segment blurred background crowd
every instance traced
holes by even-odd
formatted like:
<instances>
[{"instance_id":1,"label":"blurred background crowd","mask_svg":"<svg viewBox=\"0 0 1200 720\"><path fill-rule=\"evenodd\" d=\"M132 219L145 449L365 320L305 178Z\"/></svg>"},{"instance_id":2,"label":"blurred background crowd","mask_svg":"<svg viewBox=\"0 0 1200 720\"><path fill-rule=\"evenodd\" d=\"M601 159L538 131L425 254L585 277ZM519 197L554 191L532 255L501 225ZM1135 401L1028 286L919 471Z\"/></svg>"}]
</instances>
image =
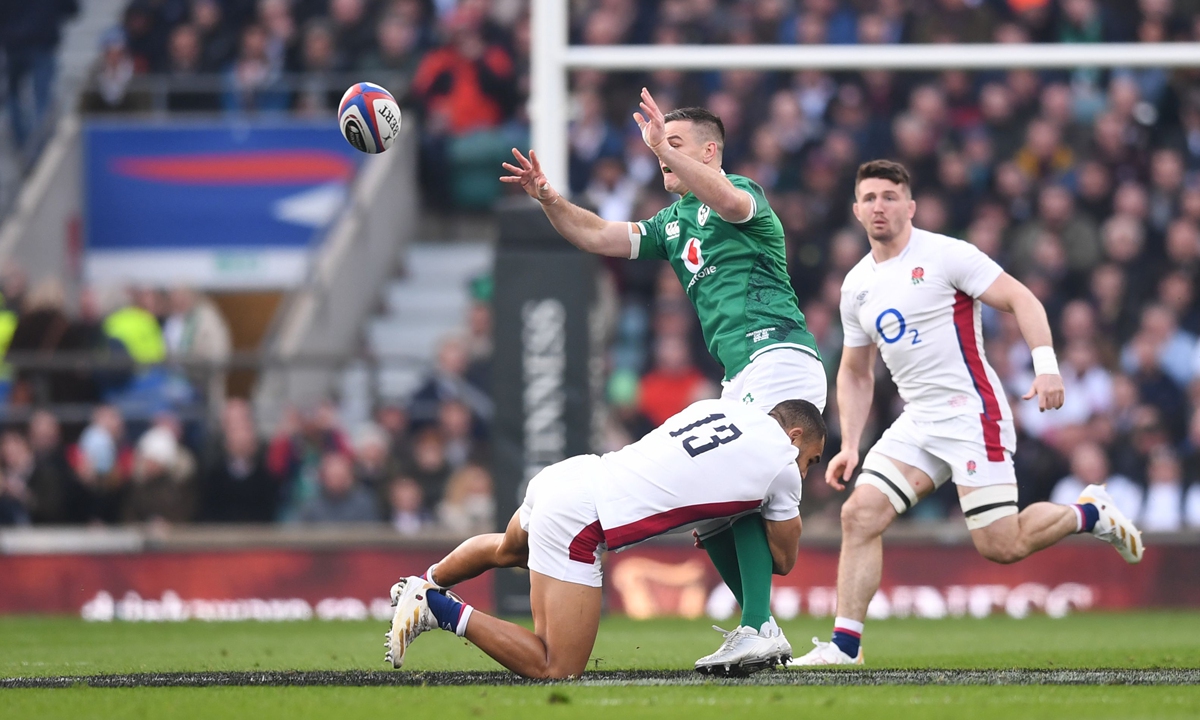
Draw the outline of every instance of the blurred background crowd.
<instances>
[{"instance_id":1,"label":"blurred background crowd","mask_svg":"<svg viewBox=\"0 0 1200 720\"><path fill-rule=\"evenodd\" d=\"M66 314L61 284L50 278L25 291L22 274L10 271L3 279L5 309L0 312L0 341L7 342L0 391L7 409L28 416L27 422L10 423L0 436L0 525L150 522L389 522L402 534L415 534L437 527L460 536L490 529L493 505L487 442L490 405L485 389L490 357L488 305L479 301L471 308L476 333L449 334L440 344L437 361L408 403L381 405L371 420L347 429L332 401L288 409L270 433L263 434L247 399L225 396L225 367L231 356L229 329L219 310L205 296L185 287L166 292L148 288L125 289L106 299L85 288L78 317Z\"/></svg>"},{"instance_id":2,"label":"blurred background crowd","mask_svg":"<svg viewBox=\"0 0 1200 720\"><path fill-rule=\"evenodd\" d=\"M1100 481L1147 531L1200 526L1200 71L1118 70L1057 71L605 73L579 70L571 75L570 190L608 220L646 219L674 199L662 190L658 166L629 118L644 85L664 108L702 104L722 117L727 131L724 168L761 183L785 229L792 282L834 382L841 344L837 299L843 276L869 249L850 212L855 168L864 161L885 156L903 162L913 175L918 227L973 242L1034 291L1051 316L1068 398L1062 411L1043 414L1019 400L1031 381L1030 355L1010 315L985 311L987 355L1005 383L1017 415L1021 502L1074 498L1080 486ZM245 401L228 400L194 433L179 411L203 381L165 372L157 389L173 399L135 424L123 420L122 402L140 378L92 374L87 402L106 402L67 433L43 411L7 431L0 446L4 483L0 515L6 522L380 520L411 533L436 523L457 531L492 525L487 468L487 317L478 317L442 345L436 366L411 402L379 407L372 424L345 429L332 405L293 409L269 436L259 435ZM349 79L382 82L420 126L422 189L427 213L484 212L501 197L498 162L528 135L530 17L524 0L132 0L121 27L110 33L83 102L88 111L132 110L331 113ZM571 41L578 44L1059 42L1063 43L1200 41L1200 0L579 0L571 3ZM693 400L718 394L721 372L705 351L693 311L670 268L659 262L607 261L605 283L613 290L606 451L635 439ZM91 303L63 329L37 314L54 304L12 278L3 286L13 328L9 350L44 351L70 341L138 357L142 340L122 337L109 328L114 312L143 313L126 330L160 334L163 354L198 352L186 316L207 305L194 291L137 291L113 304ZM805 482L805 519L835 523L841 496L824 486L817 467ZM36 380L14 376L9 401L36 407L40 393L78 380L63 372ZM897 416L901 404L885 374L880 372L868 443ZM950 488L911 513L913 523L958 513ZM837 447L837 408L832 393L828 416Z\"/></svg>"}]
</instances>

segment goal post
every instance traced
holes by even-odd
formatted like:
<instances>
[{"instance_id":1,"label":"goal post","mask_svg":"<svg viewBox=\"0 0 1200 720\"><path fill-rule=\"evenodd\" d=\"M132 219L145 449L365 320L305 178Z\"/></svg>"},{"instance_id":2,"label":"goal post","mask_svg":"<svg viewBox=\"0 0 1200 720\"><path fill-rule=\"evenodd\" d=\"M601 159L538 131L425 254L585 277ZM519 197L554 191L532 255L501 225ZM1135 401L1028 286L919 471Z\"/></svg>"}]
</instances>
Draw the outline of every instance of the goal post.
<instances>
[{"instance_id":1,"label":"goal post","mask_svg":"<svg viewBox=\"0 0 1200 720\"><path fill-rule=\"evenodd\" d=\"M1200 43L982 44L834 45L665 45L569 46L568 0L532 0L531 97L529 108L532 144L551 183L568 193L568 72L576 68L626 72L665 69L694 71L743 69L762 70L896 70L901 71L1019 69L1070 69L1082 67L1132 68L1200 66Z\"/></svg>"}]
</instances>

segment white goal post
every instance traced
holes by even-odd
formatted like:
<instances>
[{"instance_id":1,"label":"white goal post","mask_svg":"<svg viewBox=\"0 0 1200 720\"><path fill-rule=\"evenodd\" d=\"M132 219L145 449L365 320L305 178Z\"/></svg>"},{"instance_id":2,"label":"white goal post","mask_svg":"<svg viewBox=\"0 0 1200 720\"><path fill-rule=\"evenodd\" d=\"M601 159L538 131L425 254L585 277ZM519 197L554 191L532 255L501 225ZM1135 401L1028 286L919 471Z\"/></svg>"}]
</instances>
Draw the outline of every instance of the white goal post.
<instances>
[{"instance_id":1,"label":"white goal post","mask_svg":"<svg viewBox=\"0 0 1200 720\"><path fill-rule=\"evenodd\" d=\"M612 71L753 69L758 70L942 70L951 69L974 70L1027 68L1128 67L1200 67L1200 43L994 44L880 45L675 45L569 46L569 0L532 0L531 33L532 37L530 118L532 144L550 182L567 193L568 157L568 71L586 68Z\"/></svg>"}]
</instances>

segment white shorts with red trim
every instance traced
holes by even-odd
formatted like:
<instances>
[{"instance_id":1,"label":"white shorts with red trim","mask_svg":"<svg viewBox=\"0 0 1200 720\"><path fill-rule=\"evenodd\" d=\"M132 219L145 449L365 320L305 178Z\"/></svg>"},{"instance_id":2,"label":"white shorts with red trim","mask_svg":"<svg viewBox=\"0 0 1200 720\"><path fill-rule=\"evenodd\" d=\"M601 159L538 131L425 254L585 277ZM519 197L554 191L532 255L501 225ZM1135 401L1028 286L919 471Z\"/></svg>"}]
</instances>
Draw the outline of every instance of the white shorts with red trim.
<instances>
[{"instance_id":1,"label":"white shorts with red trim","mask_svg":"<svg viewBox=\"0 0 1200 720\"><path fill-rule=\"evenodd\" d=\"M1011 420L992 421L969 415L956 416L934 421L915 420L904 412L884 433L871 450L889 458L914 466L926 473L938 488L950 478L958 485L966 488L1016 483L1012 457L1016 442L1015 430Z\"/></svg>"},{"instance_id":2,"label":"white shorts with red trim","mask_svg":"<svg viewBox=\"0 0 1200 720\"><path fill-rule=\"evenodd\" d=\"M600 558L606 546L592 495L593 482L605 472L598 456L584 455L571 458L547 467L530 480L519 514L520 526L529 533L528 569L558 580L601 588L603 575Z\"/></svg>"}]
</instances>

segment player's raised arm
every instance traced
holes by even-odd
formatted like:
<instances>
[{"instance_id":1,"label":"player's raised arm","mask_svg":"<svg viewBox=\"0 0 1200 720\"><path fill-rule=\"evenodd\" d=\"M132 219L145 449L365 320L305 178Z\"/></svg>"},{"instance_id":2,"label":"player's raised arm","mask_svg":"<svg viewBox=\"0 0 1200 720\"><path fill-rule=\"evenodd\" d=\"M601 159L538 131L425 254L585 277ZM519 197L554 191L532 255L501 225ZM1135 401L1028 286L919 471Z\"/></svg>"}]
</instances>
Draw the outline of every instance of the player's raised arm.
<instances>
[{"instance_id":1,"label":"player's raised arm","mask_svg":"<svg viewBox=\"0 0 1200 720\"><path fill-rule=\"evenodd\" d=\"M551 223L560 234L575 246L588 252L613 257L630 258L636 238L630 228L630 223L609 221L570 202L550 186L534 151L530 150L528 159L514 147L512 152L519 166L507 162L502 165L511 174L499 178L502 182L519 184L528 195L538 201Z\"/></svg>"},{"instance_id":2,"label":"player's raised arm","mask_svg":"<svg viewBox=\"0 0 1200 720\"><path fill-rule=\"evenodd\" d=\"M1066 397L1053 348L1051 331L1046 312L1042 304L1027 287L1007 273L1002 273L978 299L984 303L998 310L1011 313L1015 316L1020 330L1028 346L1032 349L1035 377L1032 386L1022 399L1029 400L1037 396L1040 411L1061 408Z\"/></svg>"},{"instance_id":3,"label":"player's raised arm","mask_svg":"<svg viewBox=\"0 0 1200 720\"><path fill-rule=\"evenodd\" d=\"M642 132L643 140L658 157L661 164L667 168L703 203L728 222L741 223L751 219L755 210L755 202L749 193L736 187L720 171L720 162L709 164L700 161L679 149L684 140L678 133L667 133L665 117L647 89L643 88L641 92L640 112L634 114L634 118ZM700 151L709 159L722 151L715 141L708 141Z\"/></svg>"}]
</instances>

